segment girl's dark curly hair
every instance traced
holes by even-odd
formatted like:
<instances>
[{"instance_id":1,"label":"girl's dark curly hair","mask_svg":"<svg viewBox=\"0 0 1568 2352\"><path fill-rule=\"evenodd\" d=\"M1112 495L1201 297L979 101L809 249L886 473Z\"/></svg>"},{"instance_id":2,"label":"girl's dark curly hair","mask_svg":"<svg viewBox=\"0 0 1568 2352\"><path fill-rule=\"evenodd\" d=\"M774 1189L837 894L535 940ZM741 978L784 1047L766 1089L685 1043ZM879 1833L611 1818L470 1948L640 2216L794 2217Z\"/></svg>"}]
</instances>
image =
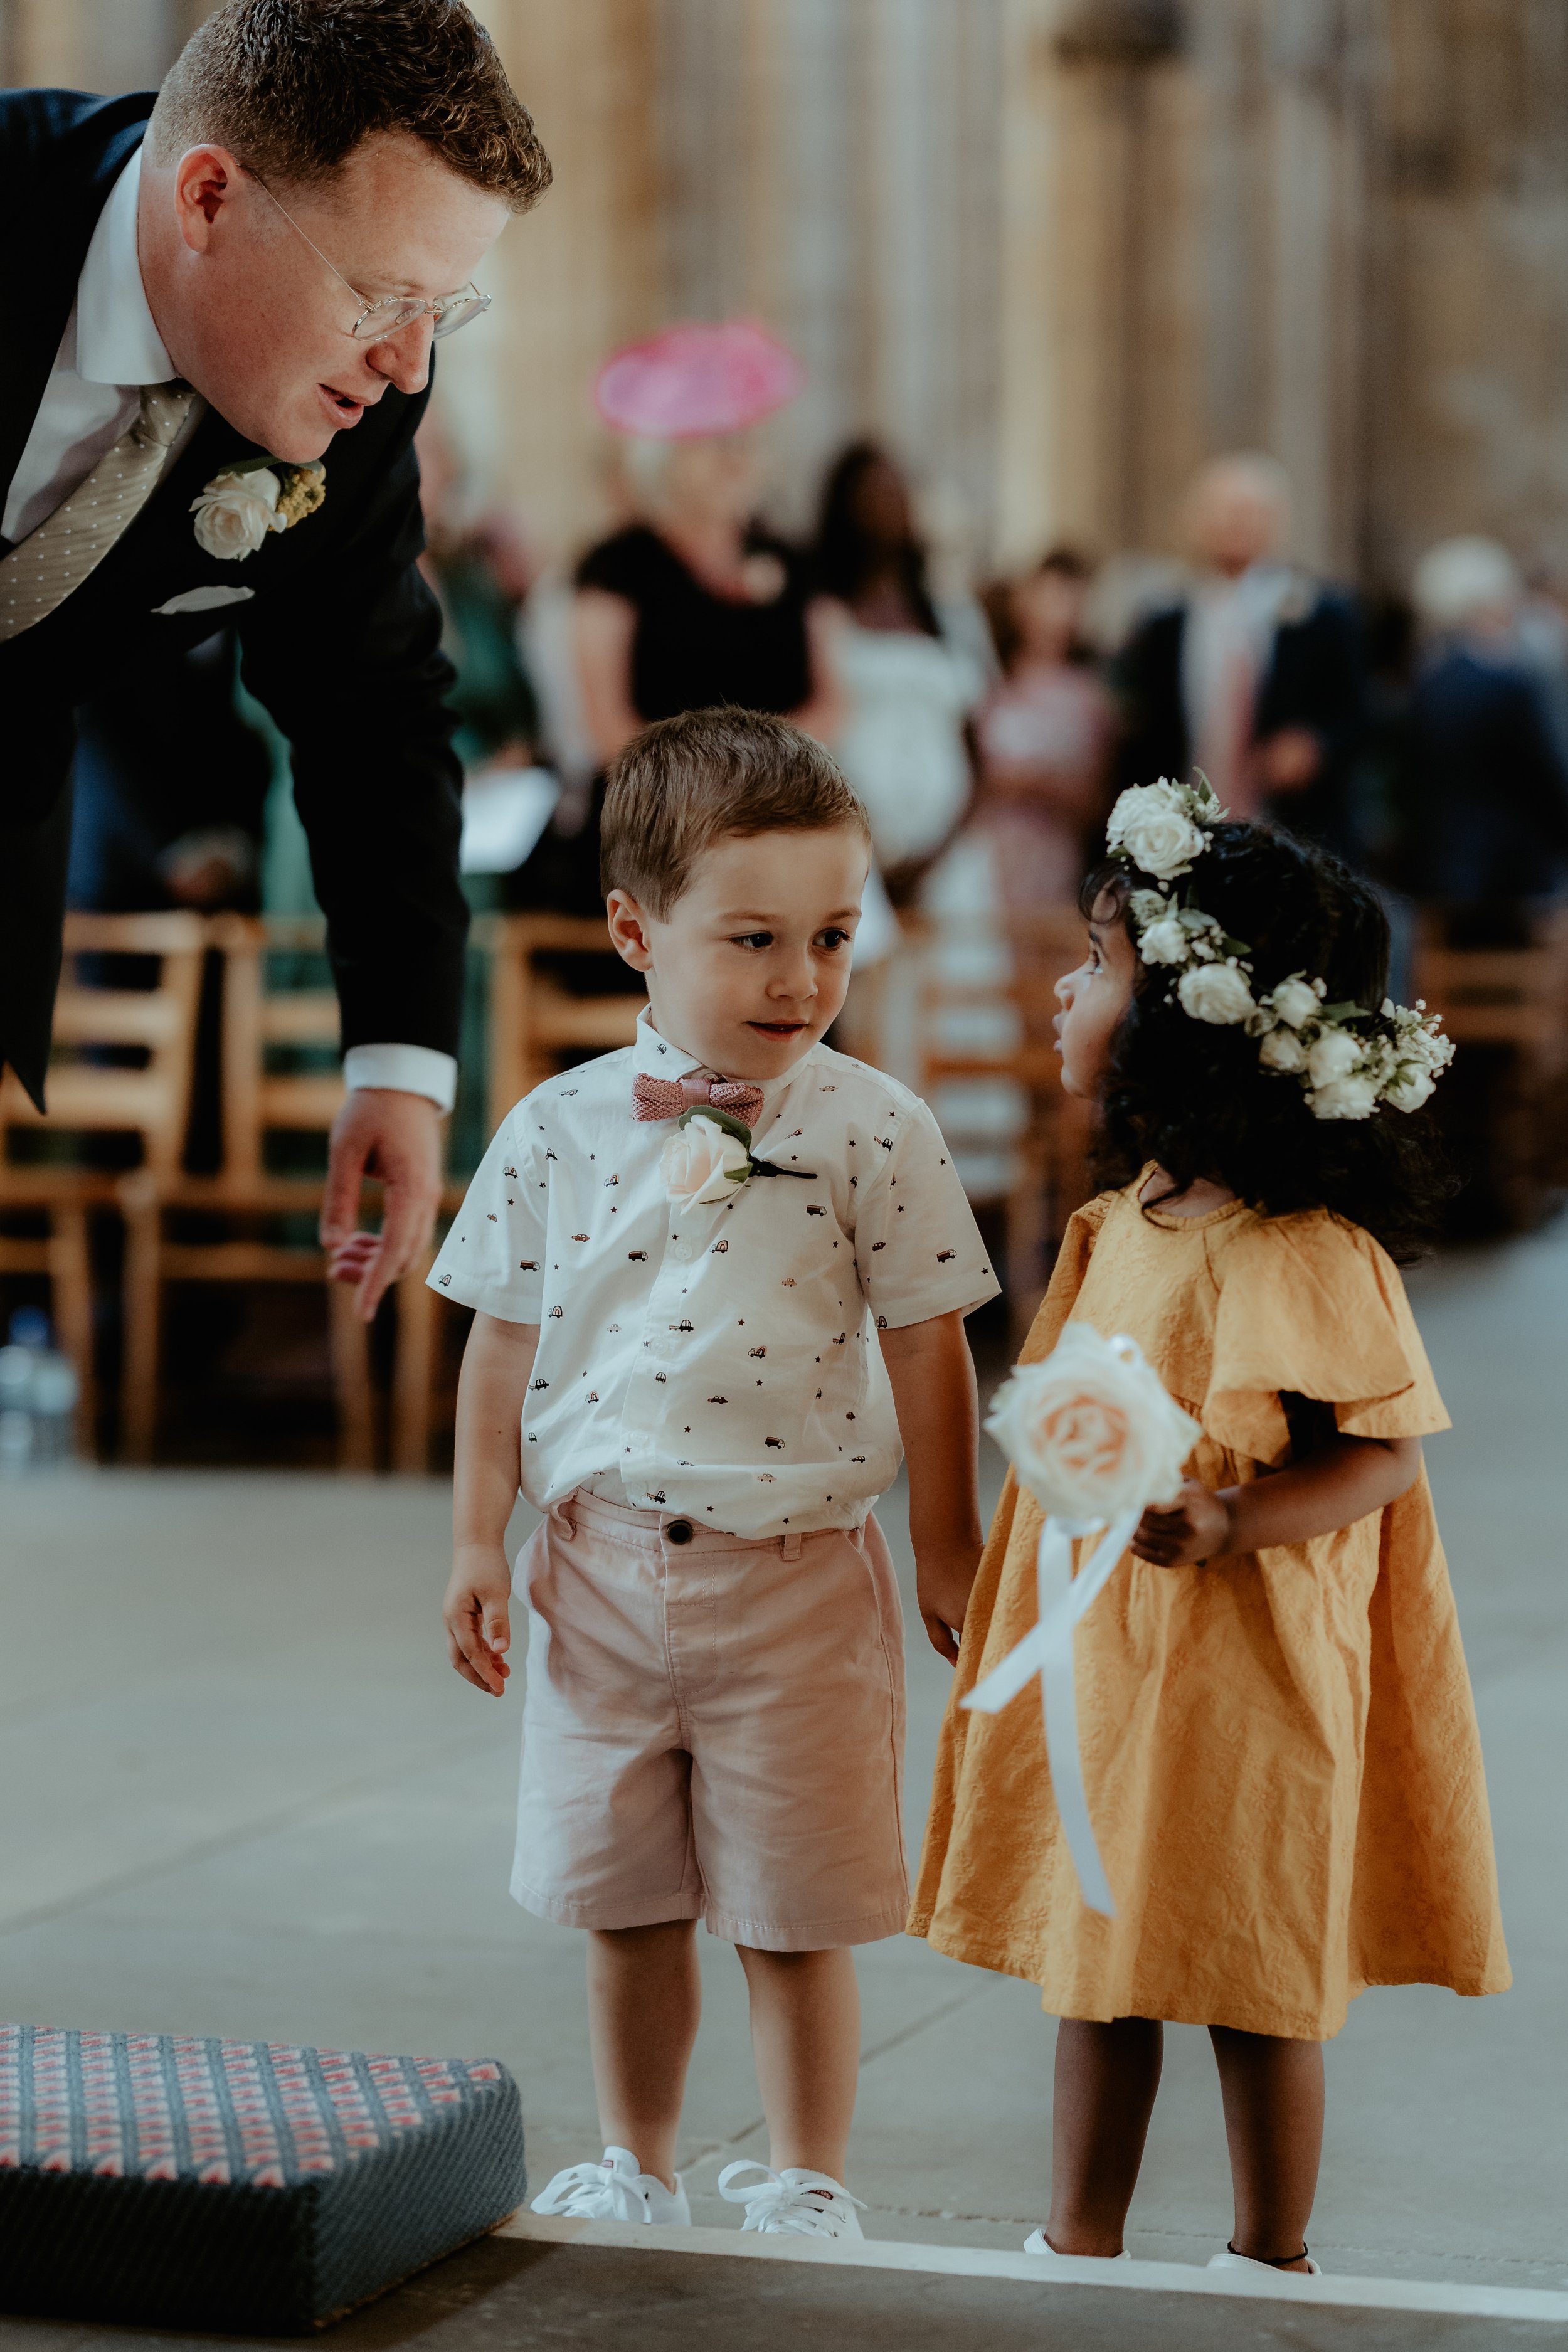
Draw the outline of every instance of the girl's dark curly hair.
<instances>
[{"instance_id":1,"label":"girl's dark curly hair","mask_svg":"<svg viewBox=\"0 0 1568 2352\"><path fill-rule=\"evenodd\" d=\"M1173 974L1138 960L1131 1003L1114 1034L1101 1107L1094 1173L1107 1187L1128 1184L1149 1160L1158 1161L1178 1192L1199 1178L1220 1181L1267 1216L1323 1207L1369 1231L1399 1264L1415 1260L1436 1235L1442 1204L1453 1191L1430 1106L1408 1114L1384 1104L1363 1121L1328 1121L1314 1118L1299 1078L1266 1070L1246 1029L1204 1023L1167 999ZM1180 888L1248 949L1255 996L1297 972L1325 980L1329 1003L1352 1002L1375 1011L1385 998L1390 932L1383 908L1367 884L1322 849L1274 828L1225 821ZM1120 860L1107 860L1086 878L1079 902L1087 917L1111 900L1136 949L1129 897L1147 881Z\"/></svg>"}]
</instances>

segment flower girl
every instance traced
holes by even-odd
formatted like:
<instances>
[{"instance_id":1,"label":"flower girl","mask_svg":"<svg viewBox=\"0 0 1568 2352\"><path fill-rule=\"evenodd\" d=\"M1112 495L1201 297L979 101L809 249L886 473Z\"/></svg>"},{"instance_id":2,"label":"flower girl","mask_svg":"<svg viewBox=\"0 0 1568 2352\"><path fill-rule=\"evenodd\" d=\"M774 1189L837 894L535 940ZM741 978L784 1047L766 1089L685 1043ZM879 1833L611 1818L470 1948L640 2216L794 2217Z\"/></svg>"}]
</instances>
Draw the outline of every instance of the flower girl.
<instances>
[{"instance_id":1,"label":"flower girl","mask_svg":"<svg viewBox=\"0 0 1568 2352\"><path fill-rule=\"evenodd\" d=\"M1109 826L1110 856L1084 887L1089 950L1057 992L1064 1086L1099 1104L1104 1191L1074 1216L1024 1361L1048 1357L1069 1319L1132 1341L1200 1431L1177 1496L1144 1511L1130 1549L1076 1633L1078 1735L1089 1812L1115 1907L1110 1916L1083 1901L1052 1795L1038 1706L974 1714L963 1702L1032 1629L1040 1507L1009 1477L966 1615L910 1929L958 1958L1037 1981L1058 2017L1050 2219L1027 2242L1039 2256L1118 2259L1162 2064L1162 2020L1207 2025L1218 2064L1235 2189L1234 2233L1215 2263L1304 2271L1324 2111L1321 2049L1367 1985L1432 1982L1474 1996L1509 1985L1475 1714L1419 1440L1447 1423L1394 1265L1423 1240L1438 1192L1422 1108L1452 1050L1433 1023L1384 999L1388 928L1372 892L1331 857L1280 833L1226 821L1208 789L1162 782L1122 793Z\"/></svg>"}]
</instances>

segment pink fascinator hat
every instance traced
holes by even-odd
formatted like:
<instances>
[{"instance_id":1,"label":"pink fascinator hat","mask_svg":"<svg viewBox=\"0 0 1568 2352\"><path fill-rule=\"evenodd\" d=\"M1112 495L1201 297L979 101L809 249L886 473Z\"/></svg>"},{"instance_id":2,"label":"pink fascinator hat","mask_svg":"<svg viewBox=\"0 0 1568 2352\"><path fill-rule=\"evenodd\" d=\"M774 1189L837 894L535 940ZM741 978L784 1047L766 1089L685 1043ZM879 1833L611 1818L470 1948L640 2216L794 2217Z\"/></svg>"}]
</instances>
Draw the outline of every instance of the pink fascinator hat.
<instances>
[{"instance_id":1,"label":"pink fascinator hat","mask_svg":"<svg viewBox=\"0 0 1568 2352\"><path fill-rule=\"evenodd\" d=\"M804 385L804 373L791 351L752 320L679 323L653 337L622 348L603 363L594 383L594 398L600 415L616 430L646 438L663 440L727 435L750 426L792 400Z\"/></svg>"}]
</instances>

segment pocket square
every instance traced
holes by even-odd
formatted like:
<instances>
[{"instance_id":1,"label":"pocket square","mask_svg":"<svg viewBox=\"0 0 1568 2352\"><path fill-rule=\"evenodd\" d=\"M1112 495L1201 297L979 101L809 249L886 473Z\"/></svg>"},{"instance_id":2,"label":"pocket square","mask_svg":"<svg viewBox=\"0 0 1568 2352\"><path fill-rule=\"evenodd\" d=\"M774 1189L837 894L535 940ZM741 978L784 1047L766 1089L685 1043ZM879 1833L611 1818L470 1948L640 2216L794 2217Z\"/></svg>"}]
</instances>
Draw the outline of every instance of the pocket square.
<instances>
[{"instance_id":1,"label":"pocket square","mask_svg":"<svg viewBox=\"0 0 1568 2352\"><path fill-rule=\"evenodd\" d=\"M181 593L152 610L156 613L168 615L205 611L252 598L256 592L249 587L212 584L196 587Z\"/></svg>"}]
</instances>

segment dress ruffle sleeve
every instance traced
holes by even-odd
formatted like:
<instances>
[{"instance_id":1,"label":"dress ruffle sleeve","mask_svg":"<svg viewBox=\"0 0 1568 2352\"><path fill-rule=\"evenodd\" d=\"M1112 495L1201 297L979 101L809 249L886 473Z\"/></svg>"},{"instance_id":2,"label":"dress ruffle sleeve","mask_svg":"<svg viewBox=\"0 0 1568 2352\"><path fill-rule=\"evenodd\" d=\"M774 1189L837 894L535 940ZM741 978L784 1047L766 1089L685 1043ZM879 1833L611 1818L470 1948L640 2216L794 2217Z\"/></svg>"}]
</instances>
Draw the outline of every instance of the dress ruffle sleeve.
<instances>
[{"instance_id":1,"label":"dress ruffle sleeve","mask_svg":"<svg viewBox=\"0 0 1568 2352\"><path fill-rule=\"evenodd\" d=\"M1397 1269L1372 1236L1322 1211L1311 1214L1259 1221L1238 1234L1220 1265L1209 1383L1200 1415L1206 1433L1234 1454L1276 1467L1289 1457L1289 1437L1280 1395L1289 1391L1332 1406L1341 1433L1387 1439L1429 1434L1449 1426Z\"/></svg>"}]
</instances>

